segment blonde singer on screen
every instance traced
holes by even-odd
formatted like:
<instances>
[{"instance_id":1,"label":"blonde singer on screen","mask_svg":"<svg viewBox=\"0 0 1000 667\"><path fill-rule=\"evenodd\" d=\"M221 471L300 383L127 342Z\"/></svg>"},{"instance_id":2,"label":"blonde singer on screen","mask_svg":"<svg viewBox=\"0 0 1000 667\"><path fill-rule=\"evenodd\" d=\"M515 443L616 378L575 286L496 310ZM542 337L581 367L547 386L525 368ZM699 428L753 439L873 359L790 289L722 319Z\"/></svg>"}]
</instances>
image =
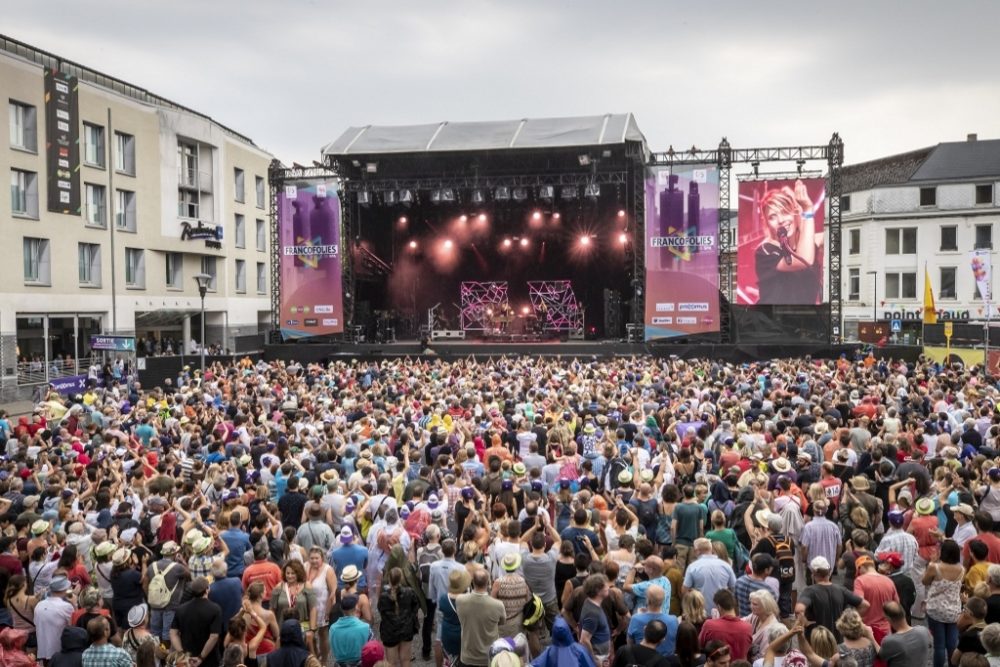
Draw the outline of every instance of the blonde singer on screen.
<instances>
[{"instance_id":1,"label":"blonde singer on screen","mask_svg":"<svg viewBox=\"0 0 1000 667\"><path fill-rule=\"evenodd\" d=\"M823 234L815 231L813 204L802 181L796 180L794 189L788 186L768 191L760 200L759 211L764 221L765 236L755 252L754 260L759 292L757 304L814 304L819 302L822 288L822 256Z\"/></svg>"}]
</instances>

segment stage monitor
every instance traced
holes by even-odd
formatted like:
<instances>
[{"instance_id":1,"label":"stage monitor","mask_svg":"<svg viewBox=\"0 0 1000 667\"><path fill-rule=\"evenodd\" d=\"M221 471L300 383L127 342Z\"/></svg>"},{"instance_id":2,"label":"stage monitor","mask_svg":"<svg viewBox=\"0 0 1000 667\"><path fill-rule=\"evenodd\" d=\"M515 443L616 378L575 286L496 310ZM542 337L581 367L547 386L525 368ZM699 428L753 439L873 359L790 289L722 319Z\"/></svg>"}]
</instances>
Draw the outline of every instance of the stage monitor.
<instances>
[{"instance_id":1,"label":"stage monitor","mask_svg":"<svg viewBox=\"0 0 1000 667\"><path fill-rule=\"evenodd\" d=\"M739 185L737 291L736 303L742 305L817 305L823 303L825 237L824 221L825 180L820 178L742 181Z\"/></svg>"},{"instance_id":2,"label":"stage monitor","mask_svg":"<svg viewBox=\"0 0 1000 667\"><path fill-rule=\"evenodd\" d=\"M344 329L342 278L341 215L337 181L286 181L278 195L278 229L280 248L280 330L284 340L342 333Z\"/></svg>"},{"instance_id":3,"label":"stage monitor","mask_svg":"<svg viewBox=\"0 0 1000 667\"><path fill-rule=\"evenodd\" d=\"M651 340L716 332L720 330L719 260L719 172L715 165L652 167L647 173L645 184L646 245L645 250L645 340Z\"/></svg>"}]
</instances>

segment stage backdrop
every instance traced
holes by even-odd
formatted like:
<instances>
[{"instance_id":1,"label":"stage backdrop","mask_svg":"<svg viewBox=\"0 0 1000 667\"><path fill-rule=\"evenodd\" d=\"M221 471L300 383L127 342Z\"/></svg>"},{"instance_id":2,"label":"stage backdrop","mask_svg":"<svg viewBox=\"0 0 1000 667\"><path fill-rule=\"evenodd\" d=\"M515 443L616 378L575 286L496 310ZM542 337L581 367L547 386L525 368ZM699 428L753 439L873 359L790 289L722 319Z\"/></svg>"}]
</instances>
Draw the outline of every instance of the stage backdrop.
<instances>
[{"instance_id":1,"label":"stage backdrop","mask_svg":"<svg viewBox=\"0 0 1000 667\"><path fill-rule=\"evenodd\" d=\"M813 305L824 302L823 286L825 243L824 220L825 179L793 179L745 181L739 183L738 234L737 304Z\"/></svg>"},{"instance_id":2,"label":"stage backdrop","mask_svg":"<svg viewBox=\"0 0 1000 667\"><path fill-rule=\"evenodd\" d=\"M292 181L286 182L278 197L278 226L280 246L280 326L283 339L293 339L344 332L342 291L340 209L337 182Z\"/></svg>"},{"instance_id":3,"label":"stage backdrop","mask_svg":"<svg viewBox=\"0 0 1000 667\"><path fill-rule=\"evenodd\" d=\"M645 252L646 283L645 314L645 339L649 340L720 331L718 231L719 174L715 165L706 166L656 167L648 171L645 186L646 245Z\"/></svg>"}]
</instances>

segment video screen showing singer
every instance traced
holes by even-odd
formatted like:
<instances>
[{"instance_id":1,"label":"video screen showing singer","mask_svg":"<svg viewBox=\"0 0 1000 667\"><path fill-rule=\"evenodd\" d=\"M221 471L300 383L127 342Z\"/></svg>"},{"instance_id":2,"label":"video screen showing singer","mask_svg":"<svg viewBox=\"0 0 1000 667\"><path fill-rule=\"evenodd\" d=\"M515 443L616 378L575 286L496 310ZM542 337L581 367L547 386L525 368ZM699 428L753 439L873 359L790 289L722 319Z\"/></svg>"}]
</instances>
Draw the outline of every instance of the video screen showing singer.
<instances>
[{"instance_id":1,"label":"video screen showing singer","mask_svg":"<svg viewBox=\"0 0 1000 667\"><path fill-rule=\"evenodd\" d=\"M822 260L823 234L815 232L814 205L803 182L797 179L794 188L787 186L768 191L760 200L759 213L765 224L764 228L765 236L756 250L754 258L760 304L814 304L820 301L823 283Z\"/></svg>"}]
</instances>

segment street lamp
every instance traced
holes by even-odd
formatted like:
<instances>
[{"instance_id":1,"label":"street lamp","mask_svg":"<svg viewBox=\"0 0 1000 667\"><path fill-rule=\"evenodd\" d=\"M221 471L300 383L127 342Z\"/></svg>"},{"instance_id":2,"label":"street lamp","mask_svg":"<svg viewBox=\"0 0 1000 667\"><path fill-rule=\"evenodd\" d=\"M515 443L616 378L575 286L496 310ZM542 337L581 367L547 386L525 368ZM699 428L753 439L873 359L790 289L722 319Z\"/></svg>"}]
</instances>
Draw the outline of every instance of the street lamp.
<instances>
[{"instance_id":1,"label":"street lamp","mask_svg":"<svg viewBox=\"0 0 1000 667\"><path fill-rule=\"evenodd\" d=\"M874 283L873 296L873 324L878 321L877 314L877 283L878 271L868 271L867 274L873 276Z\"/></svg>"},{"instance_id":2,"label":"street lamp","mask_svg":"<svg viewBox=\"0 0 1000 667\"><path fill-rule=\"evenodd\" d=\"M205 297L213 278L210 274L203 273L199 273L194 276L197 285L201 300L201 323L200 362L202 382L204 382L205 372Z\"/></svg>"}]
</instances>

